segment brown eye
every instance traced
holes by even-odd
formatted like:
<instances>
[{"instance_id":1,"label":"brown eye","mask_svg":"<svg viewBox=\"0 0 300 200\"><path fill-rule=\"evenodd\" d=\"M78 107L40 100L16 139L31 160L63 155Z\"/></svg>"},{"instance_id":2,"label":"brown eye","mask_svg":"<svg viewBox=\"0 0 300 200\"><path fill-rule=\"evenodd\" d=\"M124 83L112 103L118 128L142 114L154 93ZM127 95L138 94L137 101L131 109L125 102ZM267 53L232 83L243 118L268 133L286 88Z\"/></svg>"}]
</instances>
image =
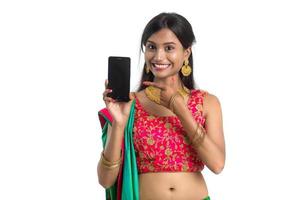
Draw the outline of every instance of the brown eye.
<instances>
[{"instance_id":1,"label":"brown eye","mask_svg":"<svg viewBox=\"0 0 300 200\"><path fill-rule=\"evenodd\" d=\"M154 50L156 47L155 46L151 44L147 44L146 46L146 50Z\"/></svg>"},{"instance_id":2,"label":"brown eye","mask_svg":"<svg viewBox=\"0 0 300 200\"><path fill-rule=\"evenodd\" d=\"M175 48L172 46L166 46L165 50L167 51L171 51Z\"/></svg>"}]
</instances>

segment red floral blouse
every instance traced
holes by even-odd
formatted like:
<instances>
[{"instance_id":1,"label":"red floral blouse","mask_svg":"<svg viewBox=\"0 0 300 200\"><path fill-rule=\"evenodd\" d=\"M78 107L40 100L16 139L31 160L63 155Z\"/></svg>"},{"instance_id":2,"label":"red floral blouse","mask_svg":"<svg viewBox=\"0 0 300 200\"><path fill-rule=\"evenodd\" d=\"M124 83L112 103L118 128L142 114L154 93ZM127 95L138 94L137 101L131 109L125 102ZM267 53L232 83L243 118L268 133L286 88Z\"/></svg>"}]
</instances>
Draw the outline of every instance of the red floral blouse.
<instances>
[{"instance_id":1,"label":"red floral blouse","mask_svg":"<svg viewBox=\"0 0 300 200\"><path fill-rule=\"evenodd\" d=\"M177 116L157 116L151 115L144 110L137 98L136 97L135 116L133 134L134 145L135 149L138 169L139 173L156 172L196 172L201 170L205 167L203 163L199 158L196 152L191 145L191 143ZM188 108L191 112L195 120L205 128L205 119L203 116L203 98L207 92L202 90L191 90L190 96L188 100Z\"/></svg>"}]
</instances>

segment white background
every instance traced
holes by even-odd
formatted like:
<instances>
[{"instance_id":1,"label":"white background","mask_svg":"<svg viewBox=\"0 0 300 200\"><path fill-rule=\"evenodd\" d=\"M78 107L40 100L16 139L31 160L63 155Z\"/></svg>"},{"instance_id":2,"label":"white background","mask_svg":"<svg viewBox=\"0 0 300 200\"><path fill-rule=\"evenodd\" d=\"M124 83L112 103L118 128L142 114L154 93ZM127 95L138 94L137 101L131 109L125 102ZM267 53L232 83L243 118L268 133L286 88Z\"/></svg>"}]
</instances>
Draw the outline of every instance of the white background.
<instances>
[{"instance_id":1,"label":"white background","mask_svg":"<svg viewBox=\"0 0 300 200\"><path fill-rule=\"evenodd\" d=\"M299 130L300 97L299 93L300 41L300 8L296 1L271 1L263 0L241 1L184 1L180 0L160 1L99 1L85 0L20 1L8 0L0 3L0 132L0 199L6 200L17 199L47 200L60 199L104 199L104 189L99 186L97 180L96 167L101 151L101 130L96 112L105 106L101 99L107 72L107 56L112 55L130 56L132 60L132 90L136 89L142 68L139 64L139 43L143 28L152 17L163 11L177 12L185 16L193 26L197 41L193 49L195 64L196 81L199 88L204 89L217 96L222 104L227 152L226 169L219 175L215 175L205 168L204 172L212 199L220 200L281 199L299 199Z\"/></svg>"}]
</instances>

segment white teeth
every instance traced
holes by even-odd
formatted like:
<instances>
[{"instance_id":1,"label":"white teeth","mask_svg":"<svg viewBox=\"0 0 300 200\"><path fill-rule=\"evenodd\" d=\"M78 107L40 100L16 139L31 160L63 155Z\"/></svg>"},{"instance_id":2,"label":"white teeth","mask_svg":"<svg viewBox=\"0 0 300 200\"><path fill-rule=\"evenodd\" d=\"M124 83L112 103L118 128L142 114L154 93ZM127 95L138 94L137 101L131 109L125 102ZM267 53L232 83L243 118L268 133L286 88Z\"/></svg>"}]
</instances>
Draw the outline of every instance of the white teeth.
<instances>
[{"instance_id":1,"label":"white teeth","mask_svg":"<svg viewBox=\"0 0 300 200\"><path fill-rule=\"evenodd\" d=\"M164 69L168 67L170 65L168 64L154 64L153 63L154 67L161 69Z\"/></svg>"}]
</instances>

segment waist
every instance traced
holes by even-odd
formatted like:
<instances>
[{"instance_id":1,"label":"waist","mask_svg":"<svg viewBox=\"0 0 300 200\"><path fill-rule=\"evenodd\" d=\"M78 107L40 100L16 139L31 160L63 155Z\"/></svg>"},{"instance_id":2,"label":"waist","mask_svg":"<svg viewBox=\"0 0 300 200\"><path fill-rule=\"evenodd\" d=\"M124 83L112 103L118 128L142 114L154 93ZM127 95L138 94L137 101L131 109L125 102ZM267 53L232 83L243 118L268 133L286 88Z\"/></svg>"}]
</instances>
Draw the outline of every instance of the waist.
<instances>
[{"instance_id":1,"label":"waist","mask_svg":"<svg viewBox=\"0 0 300 200\"><path fill-rule=\"evenodd\" d=\"M165 158L160 156L156 156L156 157L151 159L137 156L137 163L138 171L141 175L141 173L156 172L197 172L201 171L204 167L204 163L200 160L195 158L187 157L176 157L176 155L172 155L173 158Z\"/></svg>"},{"instance_id":2,"label":"waist","mask_svg":"<svg viewBox=\"0 0 300 200\"><path fill-rule=\"evenodd\" d=\"M204 165L205 164L201 163L197 165L168 165L170 164L164 165L157 165L157 162L156 165L139 165L138 163L138 172L139 174L150 173L179 173L188 172L192 172L196 173L202 171L204 167Z\"/></svg>"},{"instance_id":3,"label":"waist","mask_svg":"<svg viewBox=\"0 0 300 200\"><path fill-rule=\"evenodd\" d=\"M179 200L183 199L188 200L199 199L203 199L208 196L208 192L206 184L204 179L201 173L178 172L172 173L168 173L162 172L164 173L144 173L139 175L140 194L141 200L148 199L155 199L159 200L162 199L167 200L171 199L175 200Z\"/></svg>"}]
</instances>

